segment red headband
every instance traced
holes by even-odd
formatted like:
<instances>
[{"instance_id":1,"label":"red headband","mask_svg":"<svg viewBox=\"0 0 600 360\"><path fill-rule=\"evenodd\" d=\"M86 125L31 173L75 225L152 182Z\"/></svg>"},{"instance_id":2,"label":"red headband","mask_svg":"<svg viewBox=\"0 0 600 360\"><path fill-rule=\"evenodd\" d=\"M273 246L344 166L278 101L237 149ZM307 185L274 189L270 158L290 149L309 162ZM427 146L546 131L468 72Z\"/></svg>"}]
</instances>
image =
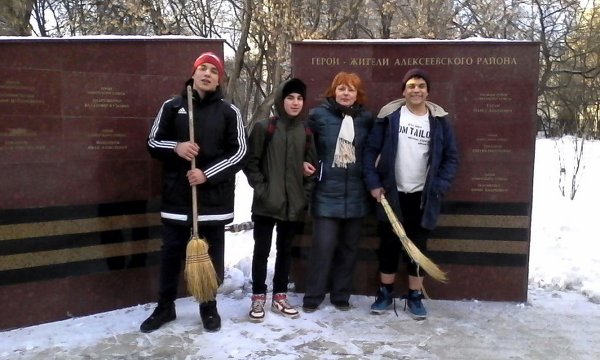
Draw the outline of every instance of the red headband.
<instances>
[{"instance_id":1,"label":"red headband","mask_svg":"<svg viewBox=\"0 0 600 360\"><path fill-rule=\"evenodd\" d=\"M221 60L217 55L212 52L205 52L200 55L195 61L193 67L192 75L194 74L197 68L201 65L205 63L209 63L213 65L217 68L219 75L219 81L224 74L224 68L223 64Z\"/></svg>"}]
</instances>

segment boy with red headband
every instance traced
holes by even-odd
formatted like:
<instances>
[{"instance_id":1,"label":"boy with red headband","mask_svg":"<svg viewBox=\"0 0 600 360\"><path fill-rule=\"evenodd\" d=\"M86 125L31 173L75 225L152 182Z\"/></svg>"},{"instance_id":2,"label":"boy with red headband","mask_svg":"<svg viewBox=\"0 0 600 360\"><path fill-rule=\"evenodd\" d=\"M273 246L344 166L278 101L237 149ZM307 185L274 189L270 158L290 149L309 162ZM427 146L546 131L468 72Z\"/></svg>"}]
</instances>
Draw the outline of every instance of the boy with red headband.
<instances>
[{"instance_id":1,"label":"boy with red headband","mask_svg":"<svg viewBox=\"0 0 600 360\"><path fill-rule=\"evenodd\" d=\"M141 324L140 331L151 332L176 318L174 302L177 296L177 288L192 224L192 205L191 186L197 186L199 235L208 240L209 254L221 282L224 274L224 226L233 220L235 174L243 168L247 149L245 128L238 109L224 100L220 88L220 82L225 74L222 60L212 52L205 52L195 60L191 76L181 94L163 103L153 124L148 139L147 146L151 156L163 162L163 188L161 214L163 225L163 243L161 249L161 261L158 305L150 317ZM204 329L208 331L219 331L221 324L216 301L200 303L200 313ZM187 93L185 89L188 84L193 86L194 142L190 142ZM195 157L196 168L192 170L190 162Z\"/></svg>"}]
</instances>

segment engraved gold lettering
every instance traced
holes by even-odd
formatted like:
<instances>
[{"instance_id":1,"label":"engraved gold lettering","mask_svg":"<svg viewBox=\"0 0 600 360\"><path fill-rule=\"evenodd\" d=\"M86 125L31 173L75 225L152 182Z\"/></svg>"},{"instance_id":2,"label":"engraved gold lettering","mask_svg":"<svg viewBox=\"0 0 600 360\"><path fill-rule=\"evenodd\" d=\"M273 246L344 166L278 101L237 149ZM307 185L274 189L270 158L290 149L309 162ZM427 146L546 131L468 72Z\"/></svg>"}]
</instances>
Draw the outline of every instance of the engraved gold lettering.
<instances>
[{"instance_id":1,"label":"engraved gold lettering","mask_svg":"<svg viewBox=\"0 0 600 360\"><path fill-rule=\"evenodd\" d=\"M389 58L351 58L350 63L350 65L355 66L389 66Z\"/></svg>"},{"instance_id":2,"label":"engraved gold lettering","mask_svg":"<svg viewBox=\"0 0 600 360\"><path fill-rule=\"evenodd\" d=\"M126 95L126 93L122 91L116 90L112 87L108 86L102 86L97 89L87 91L87 94L92 96L92 99L88 102L84 103L84 108L97 109L122 109L129 108L129 104L123 103L123 100Z\"/></svg>"},{"instance_id":3,"label":"engraved gold lettering","mask_svg":"<svg viewBox=\"0 0 600 360\"><path fill-rule=\"evenodd\" d=\"M515 65L518 63L517 62L515 57L478 57L477 60L477 65Z\"/></svg>"},{"instance_id":4,"label":"engraved gold lettering","mask_svg":"<svg viewBox=\"0 0 600 360\"><path fill-rule=\"evenodd\" d=\"M312 58L311 59L311 65L326 66L330 66L339 65L340 63L339 58L335 57L328 57L326 58L322 57L318 58L314 57Z\"/></svg>"},{"instance_id":5,"label":"engraved gold lettering","mask_svg":"<svg viewBox=\"0 0 600 360\"><path fill-rule=\"evenodd\" d=\"M460 66L471 65L474 63L474 59L471 57L428 57L426 58L397 58L393 61L395 66Z\"/></svg>"},{"instance_id":6,"label":"engraved gold lettering","mask_svg":"<svg viewBox=\"0 0 600 360\"><path fill-rule=\"evenodd\" d=\"M508 179L506 176L502 176L494 172L487 172L478 176L476 175L471 177L471 179L474 183L474 187L470 189L471 192L492 193L503 193L508 192Z\"/></svg>"},{"instance_id":7,"label":"engraved gold lettering","mask_svg":"<svg viewBox=\"0 0 600 360\"><path fill-rule=\"evenodd\" d=\"M126 150L129 146L123 143L127 135L123 133L120 133L111 128L104 128L95 133L88 134L89 139L94 137L93 144L87 146L87 150Z\"/></svg>"}]
</instances>

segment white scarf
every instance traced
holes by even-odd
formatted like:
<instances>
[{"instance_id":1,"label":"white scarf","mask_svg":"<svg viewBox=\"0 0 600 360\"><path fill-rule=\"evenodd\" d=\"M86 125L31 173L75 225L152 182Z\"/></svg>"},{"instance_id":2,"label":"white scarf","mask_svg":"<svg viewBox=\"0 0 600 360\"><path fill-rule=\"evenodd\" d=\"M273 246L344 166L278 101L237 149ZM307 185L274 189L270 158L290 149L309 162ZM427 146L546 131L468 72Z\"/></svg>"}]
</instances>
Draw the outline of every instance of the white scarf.
<instances>
[{"instance_id":1,"label":"white scarf","mask_svg":"<svg viewBox=\"0 0 600 360\"><path fill-rule=\"evenodd\" d=\"M337 167L346 168L348 164L355 163L356 159L355 154L355 148L352 144L355 136L353 118L348 115L344 115L337 140L332 167Z\"/></svg>"}]
</instances>

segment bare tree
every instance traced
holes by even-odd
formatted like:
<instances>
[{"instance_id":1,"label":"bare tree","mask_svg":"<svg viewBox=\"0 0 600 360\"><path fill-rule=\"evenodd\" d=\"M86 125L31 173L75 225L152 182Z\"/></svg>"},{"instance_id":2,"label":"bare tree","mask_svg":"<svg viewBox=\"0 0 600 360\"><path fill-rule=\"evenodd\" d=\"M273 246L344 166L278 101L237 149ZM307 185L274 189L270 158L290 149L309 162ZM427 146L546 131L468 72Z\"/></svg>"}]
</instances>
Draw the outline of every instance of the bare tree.
<instances>
[{"instance_id":1,"label":"bare tree","mask_svg":"<svg viewBox=\"0 0 600 360\"><path fill-rule=\"evenodd\" d=\"M558 187L561 194L564 197L568 196L570 200L574 199L578 190L582 176L585 167L582 163L582 159L584 155L584 145L586 141L585 137L565 136L557 139L555 145L559 162L559 170Z\"/></svg>"},{"instance_id":2,"label":"bare tree","mask_svg":"<svg viewBox=\"0 0 600 360\"><path fill-rule=\"evenodd\" d=\"M31 35L31 28L29 24L34 3L35 0L2 0L0 3L0 36L27 36Z\"/></svg>"},{"instance_id":3,"label":"bare tree","mask_svg":"<svg viewBox=\"0 0 600 360\"><path fill-rule=\"evenodd\" d=\"M532 37L532 34L527 32L532 27L531 18L531 0L458 0L455 4L455 11L454 24L457 30L459 38L467 38L475 36L487 38L510 39L527 39Z\"/></svg>"},{"instance_id":4,"label":"bare tree","mask_svg":"<svg viewBox=\"0 0 600 360\"><path fill-rule=\"evenodd\" d=\"M534 0L535 8L539 25L539 38L541 45L541 54L539 90L539 114L541 115L542 127L548 136L560 136L564 134L579 136L598 136L598 102L600 66L597 54L599 49L599 33L598 7L595 3L587 9L581 7L579 1L574 0L555 2Z\"/></svg>"},{"instance_id":5,"label":"bare tree","mask_svg":"<svg viewBox=\"0 0 600 360\"><path fill-rule=\"evenodd\" d=\"M396 23L392 30L392 38L411 38L442 39L450 39L455 38L455 33L453 21L455 14L452 0L402 0L397 2L396 6Z\"/></svg>"},{"instance_id":6,"label":"bare tree","mask_svg":"<svg viewBox=\"0 0 600 360\"><path fill-rule=\"evenodd\" d=\"M568 49L564 66L565 73L571 76L571 88L565 91L570 97L564 96L565 100L572 112L573 116L576 120L577 136L588 136L596 138L600 135L599 120L600 102L600 8L595 1L583 11L578 19L577 31L571 32L567 37L566 45ZM574 86L575 92L570 91Z\"/></svg>"},{"instance_id":7,"label":"bare tree","mask_svg":"<svg viewBox=\"0 0 600 360\"><path fill-rule=\"evenodd\" d=\"M231 1L230 5L240 26L237 32L239 38L235 39L236 32L233 32L231 37L236 41L231 41L226 44L235 50L235 55L226 92L229 100L233 100L241 109L244 119L247 119L250 102L249 104L250 97L244 95L252 93L255 86L253 82L249 81L247 76L245 80L241 78L242 71L245 69L250 71L250 67L245 67L245 62L246 54L250 49L248 45L248 40L253 14L252 0L244 0L240 7L237 1Z\"/></svg>"},{"instance_id":8,"label":"bare tree","mask_svg":"<svg viewBox=\"0 0 600 360\"><path fill-rule=\"evenodd\" d=\"M394 17L396 1L394 0L373 0L374 7L378 17L379 18L380 30L379 29L380 38L385 39L390 39L392 32L392 22Z\"/></svg>"},{"instance_id":9,"label":"bare tree","mask_svg":"<svg viewBox=\"0 0 600 360\"><path fill-rule=\"evenodd\" d=\"M346 2L331 0L287 0L283 1L269 0L249 0L242 3L249 8L243 9L243 13L247 14L249 23L242 23L249 25L247 38L243 36L236 54L236 62L243 63L238 81L243 81L245 85L249 118L248 125L251 126L258 119L266 117L270 111L273 101L273 90L283 80L289 77L291 72L290 62L291 42L306 39L318 39L327 38L339 33L350 34L360 32L362 27L360 20L356 15L364 0L354 0ZM345 28L354 18L355 24ZM243 55L243 60L239 59Z\"/></svg>"}]
</instances>

